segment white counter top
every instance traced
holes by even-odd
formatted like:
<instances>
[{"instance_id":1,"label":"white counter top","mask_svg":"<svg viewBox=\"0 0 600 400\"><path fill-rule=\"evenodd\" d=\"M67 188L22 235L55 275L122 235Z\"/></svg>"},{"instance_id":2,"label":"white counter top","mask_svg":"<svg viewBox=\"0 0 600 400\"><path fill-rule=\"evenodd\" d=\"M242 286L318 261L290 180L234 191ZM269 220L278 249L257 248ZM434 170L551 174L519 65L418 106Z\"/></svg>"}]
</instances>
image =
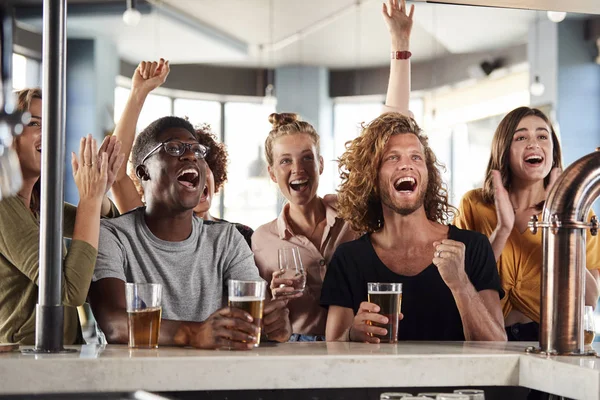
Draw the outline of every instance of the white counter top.
<instances>
[{"instance_id":1,"label":"white counter top","mask_svg":"<svg viewBox=\"0 0 600 400\"><path fill-rule=\"evenodd\" d=\"M165 347L155 350L131 350L124 346L81 346L78 353L43 355L25 355L18 352L0 354L0 395L13 394L133 391L140 389L151 391L179 391L255 389L289 389L312 388L474 386L523 386L572 398L600 399L600 359L593 357L548 357L524 353L524 348L534 343L430 342L403 342L396 345L373 345L358 343L305 343L267 344L251 351L209 351Z\"/></svg>"}]
</instances>

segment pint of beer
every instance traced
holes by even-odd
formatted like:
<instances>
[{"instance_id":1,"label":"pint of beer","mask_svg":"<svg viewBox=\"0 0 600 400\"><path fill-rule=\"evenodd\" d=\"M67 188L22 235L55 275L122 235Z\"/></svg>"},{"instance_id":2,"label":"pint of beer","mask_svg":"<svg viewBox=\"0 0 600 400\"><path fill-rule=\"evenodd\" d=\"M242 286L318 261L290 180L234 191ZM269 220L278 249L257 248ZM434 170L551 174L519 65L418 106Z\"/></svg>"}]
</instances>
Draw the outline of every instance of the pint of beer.
<instances>
[{"instance_id":1,"label":"pint of beer","mask_svg":"<svg viewBox=\"0 0 600 400\"><path fill-rule=\"evenodd\" d=\"M228 285L228 303L229 307L241 309L251 315L253 319L253 323L259 327L259 333L254 347L258 347L260 343L260 335L262 327L263 309L265 296L266 282L262 280L260 281L251 281L229 280Z\"/></svg>"},{"instance_id":2,"label":"pint of beer","mask_svg":"<svg viewBox=\"0 0 600 400\"><path fill-rule=\"evenodd\" d=\"M380 314L388 318L388 324L370 323L374 325L387 329L387 335L383 336L377 335L380 339L380 343L397 343L398 337L398 333L399 315L401 310L402 292L402 283L368 283L368 301L377 305L380 307Z\"/></svg>"},{"instance_id":3,"label":"pint of beer","mask_svg":"<svg viewBox=\"0 0 600 400\"><path fill-rule=\"evenodd\" d=\"M592 306L585 306L584 309L583 321L584 327L584 345L590 345L594 342L595 335L594 312Z\"/></svg>"},{"instance_id":4,"label":"pint of beer","mask_svg":"<svg viewBox=\"0 0 600 400\"><path fill-rule=\"evenodd\" d=\"M157 348L160 328L162 310L161 305L162 287L160 284L138 283L127 283L125 288L128 318L128 337L129 347L134 348Z\"/></svg>"}]
</instances>

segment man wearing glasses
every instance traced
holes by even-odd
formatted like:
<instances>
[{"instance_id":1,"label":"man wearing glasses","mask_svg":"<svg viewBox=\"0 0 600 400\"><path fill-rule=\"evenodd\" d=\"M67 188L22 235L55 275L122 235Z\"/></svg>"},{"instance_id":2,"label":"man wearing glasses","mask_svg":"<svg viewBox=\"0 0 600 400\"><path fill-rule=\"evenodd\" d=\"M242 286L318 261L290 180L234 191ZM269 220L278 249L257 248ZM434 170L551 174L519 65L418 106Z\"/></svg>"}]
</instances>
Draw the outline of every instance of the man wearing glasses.
<instances>
[{"instance_id":1,"label":"man wearing glasses","mask_svg":"<svg viewBox=\"0 0 600 400\"><path fill-rule=\"evenodd\" d=\"M223 308L226 298L226 284L229 279L246 280L261 280L251 252L244 240L232 224L220 224L208 225L194 215L193 208L197 205L205 184L206 174L204 157L210 149L198 142L193 126L186 120L175 117L164 117L155 121L138 135L132 151L132 162L143 189L146 205L101 225L98 257L90 292L90 301L95 315L109 343L127 343L128 332L124 282L159 283L163 285L162 318L159 340L159 344L191 346L202 348L223 348L251 349L259 333L257 326L251 323L249 315L237 309ZM263 332L272 340L287 341L292 333L286 304L280 300L265 304Z\"/></svg>"}]
</instances>

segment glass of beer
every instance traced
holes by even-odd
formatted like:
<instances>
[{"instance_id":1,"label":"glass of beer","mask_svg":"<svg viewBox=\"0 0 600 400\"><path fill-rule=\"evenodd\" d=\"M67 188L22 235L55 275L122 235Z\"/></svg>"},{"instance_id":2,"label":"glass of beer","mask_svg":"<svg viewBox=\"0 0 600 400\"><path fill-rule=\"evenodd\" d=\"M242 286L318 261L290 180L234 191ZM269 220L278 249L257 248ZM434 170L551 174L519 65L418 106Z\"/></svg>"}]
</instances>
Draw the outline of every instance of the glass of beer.
<instances>
[{"instance_id":1,"label":"glass of beer","mask_svg":"<svg viewBox=\"0 0 600 400\"><path fill-rule=\"evenodd\" d=\"M157 348L160 328L162 310L161 306L162 288L162 284L142 283L126 283L125 289L128 318L129 348Z\"/></svg>"},{"instance_id":2,"label":"glass of beer","mask_svg":"<svg viewBox=\"0 0 600 400\"><path fill-rule=\"evenodd\" d=\"M593 343L595 336L594 315L593 306L585 306L584 311L584 316L583 320L584 326L584 344L589 345Z\"/></svg>"},{"instance_id":3,"label":"glass of beer","mask_svg":"<svg viewBox=\"0 0 600 400\"><path fill-rule=\"evenodd\" d=\"M229 280L228 285L228 303L229 307L241 309L251 315L253 319L253 323L259 327L259 333L254 347L258 347L260 343L260 336L262 324L264 302L265 296L266 283L264 280L258 281Z\"/></svg>"},{"instance_id":4,"label":"glass of beer","mask_svg":"<svg viewBox=\"0 0 600 400\"><path fill-rule=\"evenodd\" d=\"M294 291L288 294L296 294L304 291L306 283L306 276L300 256L300 253L298 247L287 247L278 249L279 268L283 273L280 278L292 280Z\"/></svg>"},{"instance_id":5,"label":"glass of beer","mask_svg":"<svg viewBox=\"0 0 600 400\"><path fill-rule=\"evenodd\" d=\"M402 292L402 283L368 283L368 302L376 304L380 307L380 314L388 318L388 324L371 323L372 325L379 326L388 330L385 336L376 335L380 340L381 343L397 343L398 339L398 333L399 315L401 310Z\"/></svg>"}]
</instances>

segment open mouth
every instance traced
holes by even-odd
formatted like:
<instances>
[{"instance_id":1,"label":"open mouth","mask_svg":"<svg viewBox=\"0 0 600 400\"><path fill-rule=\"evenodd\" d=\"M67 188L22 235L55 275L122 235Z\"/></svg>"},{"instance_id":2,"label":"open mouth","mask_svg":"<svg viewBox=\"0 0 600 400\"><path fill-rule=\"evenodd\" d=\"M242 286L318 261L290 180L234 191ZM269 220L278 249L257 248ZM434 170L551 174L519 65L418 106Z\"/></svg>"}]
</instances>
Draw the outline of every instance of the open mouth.
<instances>
[{"instance_id":1,"label":"open mouth","mask_svg":"<svg viewBox=\"0 0 600 400\"><path fill-rule=\"evenodd\" d=\"M193 189L197 187L199 182L199 175L197 170L190 168L183 170L178 174L177 179L178 182L185 187Z\"/></svg>"},{"instance_id":2,"label":"open mouth","mask_svg":"<svg viewBox=\"0 0 600 400\"><path fill-rule=\"evenodd\" d=\"M203 202L207 200L208 194L208 187L205 185L201 196L199 202Z\"/></svg>"},{"instance_id":3,"label":"open mouth","mask_svg":"<svg viewBox=\"0 0 600 400\"><path fill-rule=\"evenodd\" d=\"M36 151L41 153L41 144L39 144L35 146L35 149Z\"/></svg>"},{"instance_id":4,"label":"open mouth","mask_svg":"<svg viewBox=\"0 0 600 400\"><path fill-rule=\"evenodd\" d=\"M289 183L292 190L297 191L301 191L308 186L308 179L297 179Z\"/></svg>"},{"instance_id":5,"label":"open mouth","mask_svg":"<svg viewBox=\"0 0 600 400\"><path fill-rule=\"evenodd\" d=\"M524 161L529 164L534 165L541 164L544 160L544 158L542 156L538 155L529 155L531 156L527 156Z\"/></svg>"},{"instance_id":6,"label":"open mouth","mask_svg":"<svg viewBox=\"0 0 600 400\"><path fill-rule=\"evenodd\" d=\"M415 178L411 177L401 177L394 183L394 187L396 191L403 192L413 192L415 191L417 186L417 182Z\"/></svg>"}]
</instances>

